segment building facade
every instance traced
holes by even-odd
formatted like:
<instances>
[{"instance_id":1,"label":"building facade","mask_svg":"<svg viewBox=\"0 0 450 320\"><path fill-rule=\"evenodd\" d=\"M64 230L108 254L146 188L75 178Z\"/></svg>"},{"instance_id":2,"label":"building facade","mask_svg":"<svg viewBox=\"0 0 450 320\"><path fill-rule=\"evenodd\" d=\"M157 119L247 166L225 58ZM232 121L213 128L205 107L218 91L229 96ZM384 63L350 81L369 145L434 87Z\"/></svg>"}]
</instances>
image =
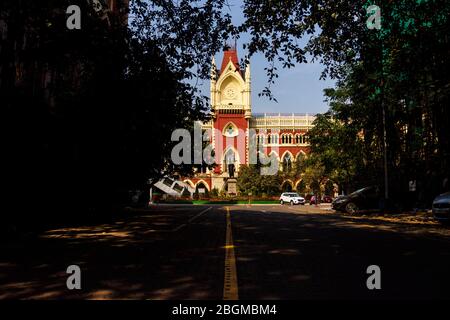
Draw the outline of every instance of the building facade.
<instances>
[{"instance_id":1,"label":"building facade","mask_svg":"<svg viewBox=\"0 0 450 320\"><path fill-rule=\"evenodd\" d=\"M279 171L285 170L294 164L299 155L309 153L307 133L315 119L314 115L300 114L270 113L260 114L252 113L251 90L251 72L249 64L245 66L245 70L241 70L236 49L232 48L224 51L221 65L219 70L213 58L212 65L210 87L210 95L212 119L207 123L202 124L203 129L210 132L210 141L214 150L216 165L213 170L201 170L192 178L183 180L192 188L211 191L214 187L219 191L226 189L227 180L232 176L238 177L240 166L252 163L252 150L251 142L256 143L256 152L276 158Z\"/></svg>"}]
</instances>

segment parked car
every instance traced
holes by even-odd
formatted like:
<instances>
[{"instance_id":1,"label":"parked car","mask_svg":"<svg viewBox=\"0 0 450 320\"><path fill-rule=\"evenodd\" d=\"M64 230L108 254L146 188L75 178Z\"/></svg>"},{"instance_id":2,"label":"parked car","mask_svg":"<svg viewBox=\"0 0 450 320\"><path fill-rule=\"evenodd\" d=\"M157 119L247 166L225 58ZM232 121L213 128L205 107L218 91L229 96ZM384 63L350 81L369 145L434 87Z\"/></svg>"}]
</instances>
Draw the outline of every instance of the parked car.
<instances>
[{"instance_id":1,"label":"parked car","mask_svg":"<svg viewBox=\"0 0 450 320\"><path fill-rule=\"evenodd\" d=\"M305 199L302 197L297 193L289 192L285 192L287 193L282 193L279 200L280 200L280 204L288 203L292 205L300 204L303 205L305 204Z\"/></svg>"},{"instance_id":2,"label":"parked car","mask_svg":"<svg viewBox=\"0 0 450 320\"><path fill-rule=\"evenodd\" d=\"M322 202L327 203L332 203L333 199L331 196L329 196L325 195L323 198Z\"/></svg>"},{"instance_id":3,"label":"parked car","mask_svg":"<svg viewBox=\"0 0 450 320\"><path fill-rule=\"evenodd\" d=\"M375 186L370 186L358 190L346 196L340 196L332 202L332 208L337 211L346 212L350 214L353 214L361 210L379 209L380 198L380 194L379 189Z\"/></svg>"},{"instance_id":4,"label":"parked car","mask_svg":"<svg viewBox=\"0 0 450 320\"><path fill-rule=\"evenodd\" d=\"M450 220L450 192L449 192L442 194L435 198L432 205L432 211L434 216L437 220L445 222L449 222Z\"/></svg>"}]
</instances>

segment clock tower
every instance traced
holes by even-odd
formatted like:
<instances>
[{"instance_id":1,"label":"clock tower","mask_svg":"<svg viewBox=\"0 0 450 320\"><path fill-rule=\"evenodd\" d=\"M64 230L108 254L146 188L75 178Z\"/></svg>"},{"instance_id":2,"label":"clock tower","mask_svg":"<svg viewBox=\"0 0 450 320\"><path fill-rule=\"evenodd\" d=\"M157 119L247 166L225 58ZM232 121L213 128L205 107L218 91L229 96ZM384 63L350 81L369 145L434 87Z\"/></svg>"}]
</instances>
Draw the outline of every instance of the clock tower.
<instances>
[{"instance_id":1,"label":"clock tower","mask_svg":"<svg viewBox=\"0 0 450 320\"><path fill-rule=\"evenodd\" d=\"M211 119L202 124L202 128L210 134L208 138L214 150L215 162L214 169L200 168L193 177L182 180L194 190L211 191L216 188L219 192L225 192L229 195L235 195L240 191L236 188L240 170L242 165L248 165L255 161L254 153L257 145L258 151L271 159L271 175L280 172L289 172L297 161L309 153L308 131L312 128L315 119L315 115L274 112L270 113L252 113L251 96L251 79L250 64L240 66L236 47L224 49L221 66L217 66L213 57L212 61L210 87ZM286 179L280 185L280 190L287 191L297 190L302 178L294 180ZM249 140L250 134L255 145L250 149ZM253 153L251 158L249 152Z\"/></svg>"},{"instance_id":2,"label":"clock tower","mask_svg":"<svg viewBox=\"0 0 450 320\"><path fill-rule=\"evenodd\" d=\"M214 172L217 176L217 178L223 181L231 175L238 175L240 165L248 163L248 141L249 127L251 115L251 85L250 64L245 65L245 70L241 70L236 48L228 48L224 53L220 69L217 68L214 57L212 63L210 88L211 106L211 110L213 118L213 133L212 142L216 155L216 161L217 165ZM212 184L223 184L217 181ZM230 168L234 169L230 173Z\"/></svg>"}]
</instances>

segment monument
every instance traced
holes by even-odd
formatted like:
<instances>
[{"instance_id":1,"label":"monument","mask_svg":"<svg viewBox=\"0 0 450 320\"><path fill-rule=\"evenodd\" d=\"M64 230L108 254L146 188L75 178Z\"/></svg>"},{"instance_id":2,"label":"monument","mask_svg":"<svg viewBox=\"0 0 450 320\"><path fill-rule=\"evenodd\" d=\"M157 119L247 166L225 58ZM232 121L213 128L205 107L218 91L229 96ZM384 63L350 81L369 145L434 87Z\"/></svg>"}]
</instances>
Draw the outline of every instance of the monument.
<instances>
[{"instance_id":1,"label":"monument","mask_svg":"<svg viewBox=\"0 0 450 320\"><path fill-rule=\"evenodd\" d=\"M228 166L229 177L227 180L227 194L233 196L237 195L237 179L234 177L235 167L234 163L229 163Z\"/></svg>"}]
</instances>

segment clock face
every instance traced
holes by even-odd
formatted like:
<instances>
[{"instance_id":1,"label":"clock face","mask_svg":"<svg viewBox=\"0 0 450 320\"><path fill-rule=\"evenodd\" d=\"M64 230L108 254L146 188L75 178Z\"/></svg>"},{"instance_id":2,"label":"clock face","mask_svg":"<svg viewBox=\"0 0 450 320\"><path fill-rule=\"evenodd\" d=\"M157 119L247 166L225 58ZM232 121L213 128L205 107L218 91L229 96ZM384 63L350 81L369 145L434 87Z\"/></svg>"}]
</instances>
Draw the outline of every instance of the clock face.
<instances>
[{"instance_id":1,"label":"clock face","mask_svg":"<svg viewBox=\"0 0 450 320\"><path fill-rule=\"evenodd\" d=\"M236 97L236 91L234 87L230 87L226 89L225 94L227 98L232 99Z\"/></svg>"}]
</instances>

